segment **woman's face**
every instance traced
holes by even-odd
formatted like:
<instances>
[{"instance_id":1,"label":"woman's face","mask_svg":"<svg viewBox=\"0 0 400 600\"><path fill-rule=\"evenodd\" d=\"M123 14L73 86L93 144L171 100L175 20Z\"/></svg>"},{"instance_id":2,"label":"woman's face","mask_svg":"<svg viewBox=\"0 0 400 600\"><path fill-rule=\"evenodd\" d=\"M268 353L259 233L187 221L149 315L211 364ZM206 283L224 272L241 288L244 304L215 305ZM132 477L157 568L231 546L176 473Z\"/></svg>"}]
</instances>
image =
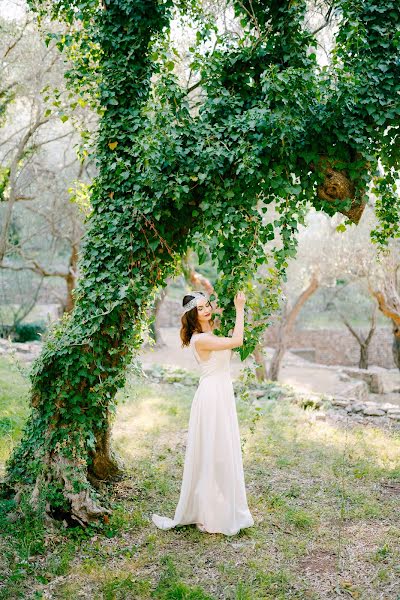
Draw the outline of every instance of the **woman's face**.
<instances>
[{"instance_id":1,"label":"woman's face","mask_svg":"<svg viewBox=\"0 0 400 600\"><path fill-rule=\"evenodd\" d=\"M200 323L206 322L210 320L212 315L212 311L213 309L211 303L205 298L200 298L202 299L198 300L197 307L198 319Z\"/></svg>"}]
</instances>

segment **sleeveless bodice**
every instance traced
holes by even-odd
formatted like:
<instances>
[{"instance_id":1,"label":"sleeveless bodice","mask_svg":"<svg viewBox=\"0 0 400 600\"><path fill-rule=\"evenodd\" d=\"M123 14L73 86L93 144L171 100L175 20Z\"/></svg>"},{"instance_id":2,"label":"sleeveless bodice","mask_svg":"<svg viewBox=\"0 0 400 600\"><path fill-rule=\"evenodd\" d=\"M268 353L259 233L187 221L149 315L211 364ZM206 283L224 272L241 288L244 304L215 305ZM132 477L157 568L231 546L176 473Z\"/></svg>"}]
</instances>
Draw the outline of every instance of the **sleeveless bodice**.
<instances>
[{"instance_id":1,"label":"sleeveless bodice","mask_svg":"<svg viewBox=\"0 0 400 600\"><path fill-rule=\"evenodd\" d=\"M214 335L207 332L197 333L193 334L190 340L190 345L197 362L199 363L201 373L200 380L210 376L217 375L219 376L224 375L230 376L231 372L230 369L231 349L215 350L210 351L209 358L205 360L200 357L195 347L194 343L200 336L209 335Z\"/></svg>"}]
</instances>

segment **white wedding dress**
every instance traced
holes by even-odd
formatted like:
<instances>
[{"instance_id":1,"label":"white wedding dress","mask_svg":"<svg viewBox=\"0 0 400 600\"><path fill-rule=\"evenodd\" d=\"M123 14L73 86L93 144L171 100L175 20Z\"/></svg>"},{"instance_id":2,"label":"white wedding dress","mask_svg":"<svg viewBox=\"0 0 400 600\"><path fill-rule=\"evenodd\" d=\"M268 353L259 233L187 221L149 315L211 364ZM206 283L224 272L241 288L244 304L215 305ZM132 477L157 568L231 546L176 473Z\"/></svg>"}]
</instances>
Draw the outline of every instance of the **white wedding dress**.
<instances>
[{"instance_id":1,"label":"white wedding dress","mask_svg":"<svg viewBox=\"0 0 400 600\"><path fill-rule=\"evenodd\" d=\"M231 349L217 350L211 351L207 360L201 359L196 350L194 343L199 336L213 335L210 331L192 335L190 345L201 370L200 380L191 405L187 442L180 495L173 519L153 513L152 520L159 529L169 529L179 525L196 524L201 531L234 535L241 529L252 526L254 522L247 503L238 420L230 369Z\"/></svg>"}]
</instances>

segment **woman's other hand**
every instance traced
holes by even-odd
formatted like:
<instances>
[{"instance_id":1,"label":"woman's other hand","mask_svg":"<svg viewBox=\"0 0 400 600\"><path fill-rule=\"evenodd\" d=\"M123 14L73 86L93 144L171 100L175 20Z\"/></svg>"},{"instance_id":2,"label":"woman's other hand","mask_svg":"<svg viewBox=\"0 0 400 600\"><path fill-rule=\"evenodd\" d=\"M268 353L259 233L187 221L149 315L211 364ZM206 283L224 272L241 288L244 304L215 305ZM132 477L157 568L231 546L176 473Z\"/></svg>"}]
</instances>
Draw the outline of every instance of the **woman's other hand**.
<instances>
[{"instance_id":1,"label":"woman's other hand","mask_svg":"<svg viewBox=\"0 0 400 600\"><path fill-rule=\"evenodd\" d=\"M245 295L243 291L238 291L236 295L235 294L234 302L236 310L239 310L244 308L245 302L246 300Z\"/></svg>"}]
</instances>

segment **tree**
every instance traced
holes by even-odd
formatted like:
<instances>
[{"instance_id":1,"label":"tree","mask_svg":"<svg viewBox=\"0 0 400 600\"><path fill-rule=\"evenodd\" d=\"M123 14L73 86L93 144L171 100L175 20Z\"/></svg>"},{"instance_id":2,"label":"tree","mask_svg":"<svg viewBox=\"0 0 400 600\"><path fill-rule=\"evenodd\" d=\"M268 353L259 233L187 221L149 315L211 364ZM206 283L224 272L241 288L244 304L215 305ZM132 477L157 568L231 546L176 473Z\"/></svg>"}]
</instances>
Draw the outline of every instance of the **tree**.
<instances>
[{"instance_id":1,"label":"tree","mask_svg":"<svg viewBox=\"0 0 400 600\"><path fill-rule=\"evenodd\" d=\"M307 286L297 298L290 310L289 310L287 299L283 306L282 314L278 329L278 336L276 344L276 348L273 354L267 375L270 380L274 381L278 380L279 373L282 360L287 348L288 338L294 326L299 313L304 305L310 297L319 288L319 281L314 271L311 275L311 279Z\"/></svg>"},{"instance_id":2,"label":"tree","mask_svg":"<svg viewBox=\"0 0 400 600\"><path fill-rule=\"evenodd\" d=\"M392 244L391 252L386 255L383 261L380 282L374 284L369 281L369 289L372 295L376 298L379 309L384 315L390 319L392 326L393 338L392 349L393 359L396 366L400 369L400 299L398 275L398 270L400 266L399 245Z\"/></svg>"},{"instance_id":3,"label":"tree","mask_svg":"<svg viewBox=\"0 0 400 600\"><path fill-rule=\"evenodd\" d=\"M32 411L22 439L7 463L7 485L29 496L34 507L53 515L68 515L83 524L111 511L95 485L119 475L122 469L110 443L110 427L116 390L124 385L126 368L142 343L148 308L153 305L155 292L177 271L181 255L193 244L208 249L219 270L215 286L222 312L220 331L225 334L233 325L232 297L238 288L247 290L251 306L253 286L266 259L264 245L278 235L281 241L268 275L272 296L284 276L288 261L296 252L296 233L310 202L330 214L343 210L352 222L358 222L365 199L365 190L381 159L386 174L380 178L380 225L374 236L381 243L398 233L394 169L399 169L396 122L399 117L397 43L395 28L400 11L396 0L335 1L340 20L332 69L319 69L313 52L314 36L303 27L306 4L302 0L278 2L235 2L231 5L242 28L242 35L219 35L217 24L204 13L198 3L144 0L92 0L31 2L45 24L47 16L68 22L68 32L50 34L72 63L66 76L76 90L98 108L101 119L96 137L97 176L91 187L91 208L79 263L82 276L75 290L75 309L52 328L32 369ZM203 98L197 107L190 106L190 91L181 87L173 71L177 57L169 37L169 23L174 11L184 13L198 28L197 43L189 50ZM242 360L253 351L265 326L264 315L270 310L267 302L251 308L262 324L246 331L246 342L239 350ZM272 202L280 216L272 223L262 223L262 212ZM214 36L214 49L202 44Z\"/></svg>"},{"instance_id":4,"label":"tree","mask_svg":"<svg viewBox=\"0 0 400 600\"><path fill-rule=\"evenodd\" d=\"M13 93L3 111L3 127L0 142L0 268L12 272L31 271L43 279L55 277L64 279L66 289L60 300L64 310L71 310L73 305L72 289L76 286L78 253L82 230L82 219L76 204L71 203L67 190L74 175L81 179L87 178L87 162L80 163L72 146L78 139L76 130L67 123L70 104L63 77L65 69L61 56L54 44L47 48L41 41L31 16L20 23L0 19L1 40L0 53L2 57L1 86L3 90L12 89ZM57 249L62 253L68 244L71 250L66 265L57 263ZM81 110L79 116L81 126L90 124L90 114ZM42 97L40 91L51 87L57 90ZM46 240L52 250L46 255Z\"/></svg>"},{"instance_id":5,"label":"tree","mask_svg":"<svg viewBox=\"0 0 400 600\"><path fill-rule=\"evenodd\" d=\"M357 332L348 320L344 314L340 313L340 315L342 320L350 332L356 340L360 347L360 355L358 367L361 369L368 369L368 356L369 346L376 329L376 311L377 305L375 305L371 318L371 325L369 330L366 336L363 336L363 334Z\"/></svg>"}]
</instances>

